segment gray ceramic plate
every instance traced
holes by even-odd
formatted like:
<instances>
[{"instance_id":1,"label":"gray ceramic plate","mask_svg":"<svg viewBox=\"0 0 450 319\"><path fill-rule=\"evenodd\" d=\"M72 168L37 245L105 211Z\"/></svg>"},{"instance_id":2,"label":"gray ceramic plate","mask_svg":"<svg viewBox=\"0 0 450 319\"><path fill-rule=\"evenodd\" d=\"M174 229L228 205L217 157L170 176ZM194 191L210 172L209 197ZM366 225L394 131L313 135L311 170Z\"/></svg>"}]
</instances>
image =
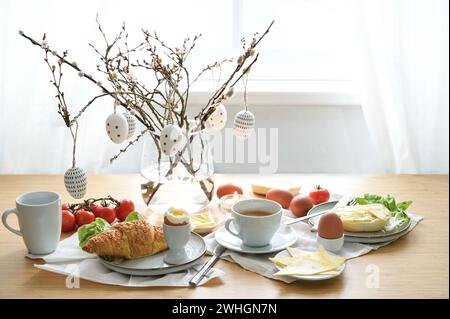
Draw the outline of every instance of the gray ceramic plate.
<instances>
[{"instance_id":1,"label":"gray ceramic plate","mask_svg":"<svg viewBox=\"0 0 450 319\"><path fill-rule=\"evenodd\" d=\"M202 237L195 233L191 232L191 237L186 246L186 252L189 258L186 263L179 265L170 265L165 263L164 259L167 253L167 250L158 254L146 257L130 260L126 260L118 263L114 262L110 262L101 258L98 260L106 267L117 272L130 275L147 276L163 275L166 274L181 271L189 268L196 264L203 256L206 251L206 243Z\"/></svg>"},{"instance_id":2,"label":"gray ceramic plate","mask_svg":"<svg viewBox=\"0 0 450 319\"><path fill-rule=\"evenodd\" d=\"M392 231L383 231L385 230L374 232L344 232L347 241L348 238L352 237L360 239L367 239L371 240L375 238L381 239L375 242L383 242L390 241L386 238L393 237L396 235L403 235L405 231L407 231L411 224L411 220L400 227ZM331 201L316 206L311 209L307 215L319 213L325 211L330 210L336 205L337 201ZM315 227L320 219L320 216L308 219L311 226ZM356 239L351 242L363 242ZM374 241L369 242L374 243Z\"/></svg>"}]
</instances>

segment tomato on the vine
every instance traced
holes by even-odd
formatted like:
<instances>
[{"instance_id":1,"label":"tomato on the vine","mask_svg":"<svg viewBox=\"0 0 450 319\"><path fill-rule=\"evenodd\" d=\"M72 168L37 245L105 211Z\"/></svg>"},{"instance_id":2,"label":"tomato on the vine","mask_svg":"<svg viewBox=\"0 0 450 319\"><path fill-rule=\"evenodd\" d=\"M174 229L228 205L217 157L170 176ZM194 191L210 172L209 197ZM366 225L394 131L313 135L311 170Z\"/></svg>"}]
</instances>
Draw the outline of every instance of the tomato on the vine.
<instances>
[{"instance_id":1,"label":"tomato on the vine","mask_svg":"<svg viewBox=\"0 0 450 319\"><path fill-rule=\"evenodd\" d=\"M61 228L62 232L69 232L75 229L75 216L68 210L62 210L62 221Z\"/></svg>"},{"instance_id":2,"label":"tomato on the vine","mask_svg":"<svg viewBox=\"0 0 450 319\"><path fill-rule=\"evenodd\" d=\"M311 191L309 195L314 205L319 205L317 204L323 203L328 201L330 197L330 194L328 190L324 188L320 185L318 185L313 188L315 189Z\"/></svg>"},{"instance_id":3,"label":"tomato on the vine","mask_svg":"<svg viewBox=\"0 0 450 319\"><path fill-rule=\"evenodd\" d=\"M130 200L125 199L120 202L120 204L115 208L115 212L117 217L120 221L124 221L130 213L134 211L135 210L135 206L133 202Z\"/></svg>"},{"instance_id":4,"label":"tomato on the vine","mask_svg":"<svg viewBox=\"0 0 450 319\"><path fill-rule=\"evenodd\" d=\"M90 209L95 216L97 216L97 212L103 207L93 203L90 204Z\"/></svg>"},{"instance_id":5,"label":"tomato on the vine","mask_svg":"<svg viewBox=\"0 0 450 319\"><path fill-rule=\"evenodd\" d=\"M111 207L106 207L98 206L95 213L94 213L96 217L102 218L108 222L109 224L113 223L116 218L116 216L115 209Z\"/></svg>"},{"instance_id":6,"label":"tomato on the vine","mask_svg":"<svg viewBox=\"0 0 450 319\"><path fill-rule=\"evenodd\" d=\"M88 224L95 220L95 215L91 212L81 209L75 213L76 222L78 226L82 226L83 225Z\"/></svg>"},{"instance_id":7,"label":"tomato on the vine","mask_svg":"<svg viewBox=\"0 0 450 319\"><path fill-rule=\"evenodd\" d=\"M68 203L63 203L62 206L62 210L65 210L70 211L70 208Z\"/></svg>"}]
</instances>

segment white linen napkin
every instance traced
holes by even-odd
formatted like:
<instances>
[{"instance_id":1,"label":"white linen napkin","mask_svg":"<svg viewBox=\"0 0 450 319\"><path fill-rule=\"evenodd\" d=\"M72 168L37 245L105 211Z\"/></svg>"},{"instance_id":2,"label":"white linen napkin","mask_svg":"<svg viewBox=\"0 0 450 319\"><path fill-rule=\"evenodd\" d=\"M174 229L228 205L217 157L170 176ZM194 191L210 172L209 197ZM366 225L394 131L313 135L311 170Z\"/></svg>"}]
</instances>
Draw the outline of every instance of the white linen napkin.
<instances>
[{"instance_id":1,"label":"white linen napkin","mask_svg":"<svg viewBox=\"0 0 450 319\"><path fill-rule=\"evenodd\" d=\"M78 245L78 240L77 233L76 233L60 242L55 252L48 255L39 255L27 254L26 256L31 259L43 259L47 264L34 264L36 268L69 276L76 276L82 279L105 284L133 287L172 286L185 287L189 286L189 281L206 261L204 259L200 262L191 268L180 272L157 276L134 276L121 274L113 271L102 265L98 260L97 256L83 251ZM222 276L225 274L222 270L212 268L199 284L202 285L214 278Z\"/></svg>"},{"instance_id":2,"label":"white linen napkin","mask_svg":"<svg viewBox=\"0 0 450 319\"><path fill-rule=\"evenodd\" d=\"M284 281L282 282L290 283L299 280L288 276L273 276L278 271L272 262L267 259L276 255L276 253L268 254L242 254L227 249L223 254L221 258L228 261L236 263L245 269L269 278ZM300 222L291 226L297 232L298 238L296 243L292 245L292 247L305 248L317 248L316 233L311 231L311 226L304 222ZM389 244L395 240L389 242L378 244L369 244L351 243L345 242L343 247L339 254L341 256L347 259L355 258ZM214 248L217 244L213 234L209 234L205 239L208 249L208 253L211 253ZM408 230L405 234L409 233L423 218L419 216L408 213L411 217L411 224ZM291 219L288 217L284 216L282 220Z\"/></svg>"}]
</instances>

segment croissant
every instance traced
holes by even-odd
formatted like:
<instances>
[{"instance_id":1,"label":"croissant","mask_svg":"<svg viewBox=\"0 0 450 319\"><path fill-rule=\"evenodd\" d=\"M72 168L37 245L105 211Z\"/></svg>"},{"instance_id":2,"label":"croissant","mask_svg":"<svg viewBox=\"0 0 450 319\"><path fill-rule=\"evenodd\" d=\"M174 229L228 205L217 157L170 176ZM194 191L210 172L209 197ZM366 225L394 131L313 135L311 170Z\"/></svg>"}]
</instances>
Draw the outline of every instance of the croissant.
<instances>
[{"instance_id":1,"label":"croissant","mask_svg":"<svg viewBox=\"0 0 450 319\"><path fill-rule=\"evenodd\" d=\"M167 244L164 238L162 227L152 225L144 220L138 220L134 221L117 223L108 230L89 239L83 249L90 253L94 253L100 256L105 256L118 257L127 259L131 259L153 255L167 249Z\"/></svg>"}]
</instances>

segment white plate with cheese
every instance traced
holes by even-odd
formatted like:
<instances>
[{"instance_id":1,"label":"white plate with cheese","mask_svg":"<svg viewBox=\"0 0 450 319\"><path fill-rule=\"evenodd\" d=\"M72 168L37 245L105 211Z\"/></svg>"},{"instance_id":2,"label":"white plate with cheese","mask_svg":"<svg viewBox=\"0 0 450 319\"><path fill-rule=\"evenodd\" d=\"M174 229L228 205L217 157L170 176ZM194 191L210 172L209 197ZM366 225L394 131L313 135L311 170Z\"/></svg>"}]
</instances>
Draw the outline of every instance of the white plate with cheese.
<instances>
[{"instance_id":1,"label":"white plate with cheese","mask_svg":"<svg viewBox=\"0 0 450 319\"><path fill-rule=\"evenodd\" d=\"M379 230L381 231L363 232L356 232L344 231L345 240L349 242L372 243L376 243L389 241L397 238L405 233L409 228L411 224L411 220L408 222L401 226L391 231ZM315 214L330 210L336 205L337 201L330 201L316 206L311 209L308 213L308 215ZM309 222L315 230L321 216L309 218Z\"/></svg>"},{"instance_id":2,"label":"white plate with cheese","mask_svg":"<svg viewBox=\"0 0 450 319\"><path fill-rule=\"evenodd\" d=\"M294 278L309 281L316 281L327 280L338 276L342 274L346 266L344 258L328 252L320 246L315 253L311 248L304 248L300 249L294 248L289 248L278 253L275 257L271 259L278 271L275 275L283 275ZM292 260L298 258L297 262L293 261L291 265L283 264L286 260ZM306 255L315 255L309 258ZM302 254L306 254L304 260ZM301 274L295 274L295 272L303 273Z\"/></svg>"}]
</instances>

